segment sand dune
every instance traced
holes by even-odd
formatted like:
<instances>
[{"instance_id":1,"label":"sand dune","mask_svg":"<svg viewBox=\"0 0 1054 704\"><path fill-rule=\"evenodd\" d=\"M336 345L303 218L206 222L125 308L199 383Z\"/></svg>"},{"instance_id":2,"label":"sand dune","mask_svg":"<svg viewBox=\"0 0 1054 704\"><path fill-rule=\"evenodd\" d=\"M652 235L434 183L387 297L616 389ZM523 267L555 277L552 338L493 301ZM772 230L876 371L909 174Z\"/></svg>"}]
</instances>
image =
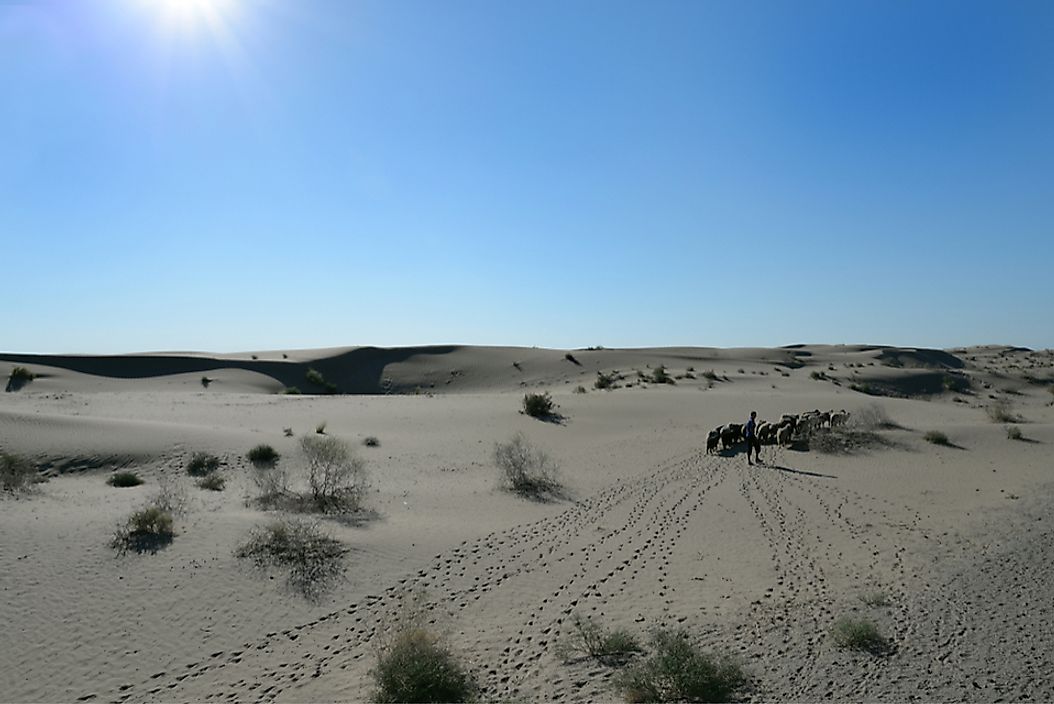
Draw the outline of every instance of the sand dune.
<instances>
[{"instance_id":1,"label":"sand dune","mask_svg":"<svg viewBox=\"0 0 1054 704\"><path fill-rule=\"evenodd\" d=\"M1054 700L1051 537L1054 354L998 346L941 350L866 346L797 345L773 349L674 348L562 350L454 346L99 356L0 354L0 374L22 365L39 376L0 397L0 448L31 457L51 479L30 495L0 498L0 618L7 627L0 653L0 701L363 700L370 695L377 648L412 598L474 672L486 699L589 701L618 699L614 667L556 654L576 613L643 634L657 626L685 626L707 647L736 654L756 681L755 700ZM369 521L320 521L350 548L345 578L316 602L283 587L281 575L248 569L233 553L252 528L274 516L251 502L257 491L245 453L256 443L273 444L291 469L303 462L296 440L325 421L327 434L357 446L371 476ZM878 432L884 443L844 455L766 446L767 466L749 468L739 453L705 454L706 431L757 410L764 419L814 409L870 410L877 404L896 424ZM172 544L154 554L117 556L107 544L116 525L164 482L181 482L189 500ZM553 502L532 502L500 489L491 448L519 431L558 462L566 496ZM849 613L871 618L894 644L884 657L839 649L829 635L834 620ZM227 485L222 493L197 489L183 469L198 450L219 455ZM542 422L518 412L524 391L549 391L559 407L560 422ZM114 468L135 469L147 483L118 490L104 483ZM1023 440L1011 440L992 408L1019 416ZM340 393L328 394L308 377L313 369ZM598 371L615 381L613 391L594 390ZM948 447L925 441L928 430L946 434ZM653 383L660 365L676 383ZM366 436L379 438L379 448L360 445ZM296 385L304 395L276 393Z\"/></svg>"}]
</instances>

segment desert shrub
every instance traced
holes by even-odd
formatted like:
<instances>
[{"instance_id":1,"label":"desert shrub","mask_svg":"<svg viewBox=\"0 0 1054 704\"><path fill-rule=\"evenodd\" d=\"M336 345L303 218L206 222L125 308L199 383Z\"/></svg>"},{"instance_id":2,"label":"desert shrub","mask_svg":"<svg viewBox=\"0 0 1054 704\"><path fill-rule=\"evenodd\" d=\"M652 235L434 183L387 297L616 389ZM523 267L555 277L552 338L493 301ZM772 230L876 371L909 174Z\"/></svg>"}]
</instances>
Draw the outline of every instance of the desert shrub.
<instances>
[{"instance_id":1,"label":"desert shrub","mask_svg":"<svg viewBox=\"0 0 1054 704\"><path fill-rule=\"evenodd\" d=\"M381 443L377 437L373 436L367 436L363 441L363 445L367 447L379 447Z\"/></svg>"},{"instance_id":2,"label":"desert shrub","mask_svg":"<svg viewBox=\"0 0 1054 704\"><path fill-rule=\"evenodd\" d=\"M305 379L312 384L319 386L325 386L326 381L320 372L313 368L309 368L305 374Z\"/></svg>"},{"instance_id":3,"label":"desert shrub","mask_svg":"<svg viewBox=\"0 0 1054 704\"><path fill-rule=\"evenodd\" d=\"M829 377L822 371L812 371L810 374L810 378L816 380L825 380Z\"/></svg>"},{"instance_id":4,"label":"desert shrub","mask_svg":"<svg viewBox=\"0 0 1054 704\"><path fill-rule=\"evenodd\" d=\"M111 546L121 554L131 550L139 553L146 552L155 552L171 542L174 535L172 514L157 505L150 505L131 514L124 524L117 528L111 541Z\"/></svg>"},{"instance_id":5,"label":"desert shrub","mask_svg":"<svg viewBox=\"0 0 1054 704\"><path fill-rule=\"evenodd\" d=\"M254 464L273 464L279 460L280 454L271 446L267 444L259 444L251 449L247 455L248 459Z\"/></svg>"},{"instance_id":6,"label":"desert shrub","mask_svg":"<svg viewBox=\"0 0 1054 704\"><path fill-rule=\"evenodd\" d=\"M1024 438L1020 428L1013 426L1007 426L1006 429L1008 439L1015 440L1023 440Z\"/></svg>"},{"instance_id":7,"label":"desert shrub","mask_svg":"<svg viewBox=\"0 0 1054 704\"><path fill-rule=\"evenodd\" d=\"M158 479L158 488L151 500L151 505L167 513L174 515L180 515L185 512L187 504L187 495L184 487L176 478L165 475L161 475Z\"/></svg>"},{"instance_id":8,"label":"desert shrub","mask_svg":"<svg viewBox=\"0 0 1054 704\"><path fill-rule=\"evenodd\" d=\"M860 598L863 603L869 606L876 607L882 607L889 606L891 602L887 594L882 591L874 591L863 594Z\"/></svg>"},{"instance_id":9,"label":"desert shrub","mask_svg":"<svg viewBox=\"0 0 1054 704\"><path fill-rule=\"evenodd\" d=\"M583 386L579 385L574 388L573 393L578 394L585 394L587 393L587 389Z\"/></svg>"},{"instance_id":10,"label":"desert shrub","mask_svg":"<svg viewBox=\"0 0 1054 704\"><path fill-rule=\"evenodd\" d=\"M641 652L641 647L636 635L624 629L605 630L590 618L575 614L572 619L572 632L568 639L558 646L558 654L567 661L579 653L608 664L619 664L635 653Z\"/></svg>"},{"instance_id":11,"label":"desert shrub","mask_svg":"<svg viewBox=\"0 0 1054 704\"><path fill-rule=\"evenodd\" d=\"M701 373L703 377L711 381L718 381L719 377L713 369L709 369Z\"/></svg>"},{"instance_id":12,"label":"desert shrub","mask_svg":"<svg viewBox=\"0 0 1054 704\"><path fill-rule=\"evenodd\" d=\"M198 480L197 485L200 488L213 491L222 491L225 487L226 480L220 473L214 472L203 477Z\"/></svg>"},{"instance_id":13,"label":"desert shrub","mask_svg":"<svg viewBox=\"0 0 1054 704\"><path fill-rule=\"evenodd\" d=\"M877 430L894 429L901 428L898 424L891 420L885 409L877 403L873 403L868 406L853 413L850 417L850 424L863 430Z\"/></svg>"},{"instance_id":14,"label":"desert shrub","mask_svg":"<svg viewBox=\"0 0 1054 704\"><path fill-rule=\"evenodd\" d=\"M291 588L309 598L314 598L324 593L345 570L344 557L348 550L342 543L326 534L317 524L295 519L281 519L251 530L248 540L235 550L236 557L250 560L259 568L277 567L287 571L287 583Z\"/></svg>"},{"instance_id":15,"label":"desert shrub","mask_svg":"<svg viewBox=\"0 0 1054 704\"><path fill-rule=\"evenodd\" d=\"M293 494L290 489L290 481L288 473L285 468L278 465L258 465L256 469L250 474L259 491L259 503L266 507L276 507L293 498Z\"/></svg>"},{"instance_id":16,"label":"desert shrub","mask_svg":"<svg viewBox=\"0 0 1054 704\"><path fill-rule=\"evenodd\" d=\"M327 421L323 421L316 425L315 433L320 435L324 434L327 426Z\"/></svg>"},{"instance_id":17,"label":"desert shrub","mask_svg":"<svg viewBox=\"0 0 1054 704\"><path fill-rule=\"evenodd\" d=\"M566 360L576 365L581 366L581 363L575 358L573 354L567 353L563 356Z\"/></svg>"},{"instance_id":18,"label":"desert shrub","mask_svg":"<svg viewBox=\"0 0 1054 704\"><path fill-rule=\"evenodd\" d=\"M380 654L376 668L372 672L377 687L372 699L377 702L463 702L473 700L476 689L474 679L449 648L435 636L420 628L413 628L396 635Z\"/></svg>"},{"instance_id":19,"label":"desert shrub","mask_svg":"<svg viewBox=\"0 0 1054 704\"><path fill-rule=\"evenodd\" d=\"M888 446L892 444L874 431L862 429L854 426L838 426L834 428L815 428L805 436L809 449L826 454L850 454L868 449Z\"/></svg>"},{"instance_id":20,"label":"desert shrub","mask_svg":"<svg viewBox=\"0 0 1054 704\"><path fill-rule=\"evenodd\" d=\"M839 648L858 650L878 655L888 652L891 643L880 633L875 623L866 618L842 617L836 621L831 630L832 639Z\"/></svg>"},{"instance_id":21,"label":"desert shrub","mask_svg":"<svg viewBox=\"0 0 1054 704\"><path fill-rule=\"evenodd\" d=\"M201 385L205 388L209 387L213 380L206 376L202 376L200 380Z\"/></svg>"},{"instance_id":22,"label":"desert shrub","mask_svg":"<svg viewBox=\"0 0 1054 704\"><path fill-rule=\"evenodd\" d=\"M495 443L494 460L501 473L504 485L513 492L531 498L545 498L559 492L560 486L557 476L558 468L543 451L533 449L522 434L517 433L507 443Z\"/></svg>"},{"instance_id":23,"label":"desert shrub","mask_svg":"<svg viewBox=\"0 0 1054 704\"><path fill-rule=\"evenodd\" d=\"M125 471L123 472L117 472L111 475L107 480L107 484L113 487L121 488L138 486L143 484L144 480L139 477L136 473Z\"/></svg>"},{"instance_id":24,"label":"desert shrub","mask_svg":"<svg viewBox=\"0 0 1054 704\"><path fill-rule=\"evenodd\" d=\"M368 485L364 460L356 455L347 443L337 438L329 437L303 436L299 442L307 460L307 479L313 505L324 512L359 510Z\"/></svg>"},{"instance_id":25,"label":"desert shrub","mask_svg":"<svg viewBox=\"0 0 1054 704\"><path fill-rule=\"evenodd\" d=\"M548 393L527 393L523 399L523 409L526 414L532 417L539 418L548 418L553 416L555 407L551 397Z\"/></svg>"},{"instance_id":26,"label":"desert shrub","mask_svg":"<svg viewBox=\"0 0 1054 704\"><path fill-rule=\"evenodd\" d=\"M951 444L949 438L945 433L938 431L929 431L924 435L924 439L929 443L937 445L948 446Z\"/></svg>"},{"instance_id":27,"label":"desert shrub","mask_svg":"<svg viewBox=\"0 0 1054 704\"><path fill-rule=\"evenodd\" d=\"M302 393L299 387L293 386L286 386L283 390L279 392L280 394L291 395L299 395Z\"/></svg>"},{"instance_id":28,"label":"desert shrub","mask_svg":"<svg viewBox=\"0 0 1054 704\"><path fill-rule=\"evenodd\" d=\"M284 429L283 427L283 432L284 436L288 437L292 437L294 436L294 432L292 428L293 427L285 427Z\"/></svg>"},{"instance_id":29,"label":"desert shrub","mask_svg":"<svg viewBox=\"0 0 1054 704\"><path fill-rule=\"evenodd\" d=\"M608 375L598 371L594 383L594 387L599 390L610 389L614 387L615 381L614 375Z\"/></svg>"},{"instance_id":30,"label":"desert shrub","mask_svg":"<svg viewBox=\"0 0 1054 704\"><path fill-rule=\"evenodd\" d=\"M1004 400L997 400L986 407L986 413L992 422L1001 423L1015 423L1020 421L1017 415L1013 413L1010 403Z\"/></svg>"},{"instance_id":31,"label":"desert shrub","mask_svg":"<svg viewBox=\"0 0 1054 704\"><path fill-rule=\"evenodd\" d=\"M4 452L0 452L0 489L9 492L20 492L28 489L33 485L46 480L38 474L35 464L22 456Z\"/></svg>"},{"instance_id":32,"label":"desert shrub","mask_svg":"<svg viewBox=\"0 0 1054 704\"><path fill-rule=\"evenodd\" d=\"M15 366L10 373L9 379L14 382L21 383L30 382L36 378L35 374L25 367L21 366Z\"/></svg>"},{"instance_id":33,"label":"desert shrub","mask_svg":"<svg viewBox=\"0 0 1054 704\"><path fill-rule=\"evenodd\" d=\"M655 383L672 384L676 382L669 375L664 365L660 365L653 370L652 381Z\"/></svg>"},{"instance_id":34,"label":"desert shrub","mask_svg":"<svg viewBox=\"0 0 1054 704\"><path fill-rule=\"evenodd\" d=\"M653 654L645 661L630 668L615 680L629 702L666 702L670 701L723 702L733 701L744 696L750 687L750 678L736 661L704 652L692 643L686 632L659 630L652 637Z\"/></svg>"},{"instance_id":35,"label":"desert shrub","mask_svg":"<svg viewBox=\"0 0 1054 704\"><path fill-rule=\"evenodd\" d=\"M219 468L220 462L219 458L211 454L202 452L198 452L193 455L186 468L187 473L191 476L197 477L201 477L213 472Z\"/></svg>"}]
</instances>

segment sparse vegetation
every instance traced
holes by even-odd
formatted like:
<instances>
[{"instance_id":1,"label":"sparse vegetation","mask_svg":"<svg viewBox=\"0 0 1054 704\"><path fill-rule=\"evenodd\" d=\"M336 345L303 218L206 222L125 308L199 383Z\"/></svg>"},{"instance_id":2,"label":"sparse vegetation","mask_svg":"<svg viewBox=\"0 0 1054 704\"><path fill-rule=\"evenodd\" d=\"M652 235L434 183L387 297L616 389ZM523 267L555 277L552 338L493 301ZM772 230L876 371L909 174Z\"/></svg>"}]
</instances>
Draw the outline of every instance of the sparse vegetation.
<instances>
[{"instance_id":1,"label":"sparse vegetation","mask_svg":"<svg viewBox=\"0 0 1054 704\"><path fill-rule=\"evenodd\" d=\"M926 441L932 444L944 446L950 446L951 444L947 435L940 431L932 431L932 430L925 433L924 438Z\"/></svg>"},{"instance_id":2,"label":"sparse vegetation","mask_svg":"<svg viewBox=\"0 0 1054 704\"><path fill-rule=\"evenodd\" d=\"M882 591L874 591L863 594L859 599L865 604L872 607L885 607L891 605L891 601L888 595Z\"/></svg>"},{"instance_id":3,"label":"sparse vegetation","mask_svg":"<svg viewBox=\"0 0 1054 704\"><path fill-rule=\"evenodd\" d=\"M293 386L287 386L279 393L286 395L299 395L302 393L299 387Z\"/></svg>"},{"instance_id":4,"label":"sparse vegetation","mask_svg":"<svg viewBox=\"0 0 1054 704\"><path fill-rule=\"evenodd\" d=\"M267 444L259 444L251 449L247 455L248 459L255 465L262 465L273 464L280 459L280 454L271 446Z\"/></svg>"},{"instance_id":5,"label":"sparse vegetation","mask_svg":"<svg viewBox=\"0 0 1054 704\"><path fill-rule=\"evenodd\" d=\"M326 380L320 372L313 368L309 368L305 375L305 379L310 383L316 386L321 387L329 394L334 394L338 391L336 385Z\"/></svg>"},{"instance_id":6,"label":"sparse vegetation","mask_svg":"<svg viewBox=\"0 0 1054 704\"><path fill-rule=\"evenodd\" d=\"M360 509L368 486L368 480L364 460L356 455L347 443L337 438L309 436L301 437L300 444L307 460L307 478L311 503L314 508L323 512L353 512Z\"/></svg>"},{"instance_id":7,"label":"sparse vegetation","mask_svg":"<svg viewBox=\"0 0 1054 704\"><path fill-rule=\"evenodd\" d=\"M554 415L555 409L554 403L550 395L547 393L529 393L524 395L523 402L523 411L528 415L535 418L544 419L550 418Z\"/></svg>"},{"instance_id":8,"label":"sparse vegetation","mask_svg":"<svg viewBox=\"0 0 1054 704\"><path fill-rule=\"evenodd\" d=\"M201 376L200 382L203 387L207 389L213 380L206 376Z\"/></svg>"},{"instance_id":9,"label":"sparse vegetation","mask_svg":"<svg viewBox=\"0 0 1054 704\"><path fill-rule=\"evenodd\" d=\"M578 394L586 394L587 392L586 388L581 385L579 385L574 388L573 393Z\"/></svg>"},{"instance_id":10,"label":"sparse vegetation","mask_svg":"<svg viewBox=\"0 0 1054 704\"><path fill-rule=\"evenodd\" d=\"M33 381L38 376L25 367L21 366L15 366L10 373L6 388L7 392L17 391L27 384Z\"/></svg>"},{"instance_id":11,"label":"sparse vegetation","mask_svg":"<svg viewBox=\"0 0 1054 704\"><path fill-rule=\"evenodd\" d=\"M890 643L880 632L874 622L866 618L850 617L842 617L836 621L832 628L831 635L837 647L862 651L877 655L885 654L890 648Z\"/></svg>"},{"instance_id":12,"label":"sparse vegetation","mask_svg":"<svg viewBox=\"0 0 1054 704\"><path fill-rule=\"evenodd\" d=\"M585 655L607 664L619 664L625 661L635 653L641 652L642 648L636 636L628 630L620 629L609 631L602 628L590 618L575 613L571 621L572 632L568 639L558 645L558 654L565 660L569 660L578 655Z\"/></svg>"},{"instance_id":13,"label":"sparse vegetation","mask_svg":"<svg viewBox=\"0 0 1054 704\"><path fill-rule=\"evenodd\" d=\"M381 443L377 437L373 436L367 436L363 441L363 445L367 447L379 447Z\"/></svg>"},{"instance_id":14,"label":"sparse vegetation","mask_svg":"<svg viewBox=\"0 0 1054 704\"><path fill-rule=\"evenodd\" d=\"M143 484L144 480L139 477L136 473L127 471L113 473L107 480L107 484L113 487L120 488L125 488L138 486Z\"/></svg>"},{"instance_id":15,"label":"sparse vegetation","mask_svg":"<svg viewBox=\"0 0 1054 704\"><path fill-rule=\"evenodd\" d=\"M853 413L850 422L855 426L863 430L881 430L898 429L901 427L896 422L892 421L884 408L877 403L873 403L868 406Z\"/></svg>"},{"instance_id":16,"label":"sparse vegetation","mask_svg":"<svg viewBox=\"0 0 1054 704\"><path fill-rule=\"evenodd\" d=\"M1013 426L1007 426L1006 429L1008 439L1015 440L1024 440L1024 437L1019 427Z\"/></svg>"},{"instance_id":17,"label":"sparse vegetation","mask_svg":"<svg viewBox=\"0 0 1054 704\"><path fill-rule=\"evenodd\" d=\"M219 468L220 460L217 456L208 453L198 452L193 455L186 468L187 473L191 476L198 477L202 477L215 471Z\"/></svg>"},{"instance_id":18,"label":"sparse vegetation","mask_svg":"<svg viewBox=\"0 0 1054 704\"><path fill-rule=\"evenodd\" d=\"M564 355L564 357L566 360L578 366L581 366L581 364L574 356L574 355L569 352Z\"/></svg>"},{"instance_id":19,"label":"sparse vegetation","mask_svg":"<svg viewBox=\"0 0 1054 704\"><path fill-rule=\"evenodd\" d=\"M614 375L605 374L598 371L597 376L594 382L594 387L599 390L614 389L615 381Z\"/></svg>"},{"instance_id":20,"label":"sparse vegetation","mask_svg":"<svg viewBox=\"0 0 1054 704\"><path fill-rule=\"evenodd\" d=\"M702 376L710 381L718 381L719 377L713 369L708 369L702 373Z\"/></svg>"},{"instance_id":21,"label":"sparse vegetation","mask_svg":"<svg viewBox=\"0 0 1054 704\"><path fill-rule=\"evenodd\" d=\"M0 452L0 490L13 493L25 491L35 484L46 481L38 472L35 465L25 457L7 452Z\"/></svg>"},{"instance_id":22,"label":"sparse vegetation","mask_svg":"<svg viewBox=\"0 0 1054 704\"><path fill-rule=\"evenodd\" d=\"M218 471L207 475L201 478L197 482L197 486L200 488L213 491L222 491L225 487L226 480Z\"/></svg>"},{"instance_id":23,"label":"sparse vegetation","mask_svg":"<svg viewBox=\"0 0 1054 704\"><path fill-rule=\"evenodd\" d=\"M703 702L729 702L742 698L750 688L750 678L736 661L704 652L693 643L686 632L659 630L652 637L653 653L647 660L629 669L616 679L616 684L623 692L628 702L665 702L680 701Z\"/></svg>"},{"instance_id":24,"label":"sparse vegetation","mask_svg":"<svg viewBox=\"0 0 1054 704\"><path fill-rule=\"evenodd\" d=\"M465 702L474 698L476 687L474 679L449 648L440 639L421 628L411 628L397 634L380 654L376 668L372 672L377 688L373 695L373 701L385 703L406 702Z\"/></svg>"},{"instance_id":25,"label":"sparse vegetation","mask_svg":"<svg viewBox=\"0 0 1054 704\"><path fill-rule=\"evenodd\" d=\"M250 560L259 568L277 567L287 571L287 583L291 588L309 598L316 598L326 591L345 570L344 557L348 550L342 543L323 532L317 524L297 519L280 519L252 530L247 541L235 550L236 557Z\"/></svg>"},{"instance_id":26,"label":"sparse vegetation","mask_svg":"<svg viewBox=\"0 0 1054 704\"><path fill-rule=\"evenodd\" d=\"M131 550L138 553L155 552L171 542L174 536L172 513L155 504L153 504L133 513L122 526L117 528L111 541L111 546L121 554Z\"/></svg>"},{"instance_id":27,"label":"sparse vegetation","mask_svg":"<svg viewBox=\"0 0 1054 704\"><path fill-rule=\"evenodd\" d=\"M1009 402L1001 399L997 399L986 407L986 412L991 421L997 423L1015 423L1020 422L1020 418L1012 412L1012 408Z\"/></svg>"},{"instance_id":28,"label":"sparse vegetation","mask_svg":"<svg viewBox=\"0 0 1054 704\"><path fill-rule=\"evenodd\" d=\"M325 420L317 424L315 430L316 434L321 434L319 435L325 434L327 423Z\"/></svg>"},{"instance_id":29,"label":"sparse vegetation","mask_svg":"<svg viewBox=\"0 0 1054 704\"><path fill-rule=\"evenodd\" d=\"M512 491L528 498L545 499L559 492L560 486L557 478L558 468L545 453L532 447L522 434L516 433L508 443L495 443L494 460L501 472L504 484Z\"/></svg>"},{"instance_id":30,"label":"sparse vegetation","mask_svg":"<svg viewBox=\"0 0 1054 704\"><path fill-rule=\"evenodd\" d=\"M810 378L816 380L824 380L828 379L827 375L822 371L812 371L810 374Z\"/></svg>"},{"instance_id":31,"label":"sparse vegetation","mask_svg":"<svg viewBox=\"0 0 1054 704\"><path fill-rule=\"evenodd\" d=\"M653 370L652 379L653 383L672 384L676 382L669 375L664 365L660 365Z\"/></svg>"}]
</instances>

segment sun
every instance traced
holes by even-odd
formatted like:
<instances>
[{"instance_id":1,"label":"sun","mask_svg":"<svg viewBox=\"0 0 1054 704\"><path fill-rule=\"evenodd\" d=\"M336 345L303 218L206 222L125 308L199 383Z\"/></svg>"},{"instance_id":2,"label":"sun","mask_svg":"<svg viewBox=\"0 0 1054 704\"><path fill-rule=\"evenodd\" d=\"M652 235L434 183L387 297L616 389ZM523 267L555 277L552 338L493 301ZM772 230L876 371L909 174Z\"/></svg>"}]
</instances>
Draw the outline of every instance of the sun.
<instances>
[{"instance_id":1,"label":"sun","mask_svg":"<svg viewBox=\"0 0 1054 704\"><path fill-rule=\"evenodd\" d=\"M223 25L233 10L237 0L140 0L144 4L151 7L158 15L163 24L170 29L186 30L195 29L204 25L214 29Z\"/></svg>"}]
</instances>

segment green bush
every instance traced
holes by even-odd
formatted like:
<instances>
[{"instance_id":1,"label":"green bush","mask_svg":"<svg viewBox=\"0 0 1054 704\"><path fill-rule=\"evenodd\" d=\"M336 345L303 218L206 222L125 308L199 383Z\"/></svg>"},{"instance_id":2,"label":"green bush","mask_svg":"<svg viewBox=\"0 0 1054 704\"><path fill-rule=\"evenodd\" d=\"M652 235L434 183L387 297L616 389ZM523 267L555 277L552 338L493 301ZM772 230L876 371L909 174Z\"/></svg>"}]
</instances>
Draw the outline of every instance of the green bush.
<instances>
[{"instance_id":1,"label":"green bush","mask_svg":"<svg viewBox=\"0 0 1054 704\"><path fill-rule=\"evenodd\" d=\"M25 367L19 366L15 366L11 372L6 387L6 391L17 391L30 382L38 377Z\"/></svg>"},{"instance_id":2,"label":"green bush","mask_svg":"<svg viewBox=\"0 0 1054 704\"><path fill-rule=\"evenodd\" d=\"M140 486L145 482L135 472L117 472L113 474L108 478L107 482L110 486L120 488Z\"/></svg>"},{"instance_id":3,"label":"green bush","mask_svg":"<svg viewBox=\"0 0 1054 704\"><path fill-rule=\"evenodd\" d=\"M267 525L253 528L247 541L236 549L235 557L251 560L258 568L276 567L287 570L287 585L307 597L314 598L326 591L345 570L344 557L349 550L341 542L329 536L316 524L296 519L280 519Z\"/></svg>"},{"instance_id":4,"label":"green bush","mask_svg":"<svg viewBox=\"0 0 1054 704\"><path fill-rule=\"evenodd\" d=\"M302 392L298 387L294 386L288 386L278 393L288 395L300 395Z\"/></svg>"},{"instance_id":5,"label":"green bush","mask_svg":"<svg viewBox=\"0 0 1054 704\"><path fill-rule=\"evenodd\" d=\"M704 702L723 702L734 701L744 696L750 688L750 679L739 664L730 658L705 653L692 643L686 632L659 630L652 636L653 654L645 661L632 667L615 680L629 702L664 702L681 701Z\"/></svg>"},{"instance_id":6,"label":"green bush","mask_svg":"<svg viewBox=\"0 0 1054 704\"><path fill-rule=\"evenodd\" d=\"M890 645L888 641L879 631L875 623L865 618L841 617L832 628L831 635L836 645L841 648L858 650L878 655L888 652Z\"/></svg>"},{"instance_id":7,"label":"green bush","mask_svg":"<svg viewBox=\"0 0 1054 704\"><path fill-rule=\"evenodd\" d=\"M527 393L523 399L523 408L525 413L531 417L545 419L553 416L555 408L554 403L548 393Z\"/></svg>"},{"instance_id":8,"label":"green bush","mask_svg":"<svg viewBox=\"0 0 1054 704\"><path fill-rule=\"evenodd\" d=\"M214 491L222 491L225 487L225 479L218 471L207 475L198 480L197 486L203 489Z\"/></svg>"},{"instance_id":9,"label":"green bush","mask_svg":"<svg viewBox=\"0 0 1054 704\"><path fill-rule=\"evenodd\" d=\"M950 446L950 441L947 435L939 431L929 431L924 435L924 439L928 442L932 444L944 446Z\"/></svg>"},{"instance_id":10,"label":"green bush","mask_svg":"<svg viewBox=\"0 0 1054 704\"><path fill-rule=\"evenodd\" d=\"M27 490L31 486L46 480L39 474L35 465L27 459L21 456L0 451L0 489L9 492L18 492Z\"/></svg>"},{"instance_id":11,"label":"green bush","mask_svg":"<svg viewBox=\"0 0 1054 704\"><path fill-rule=\"evenodd\" d=\"M110 545L121 554L130 550L137 552L155 552L171 542L174 535L172 514L157 505L152 505L135 512L128 518L125 524L117 529Z\"/></svg>"},{"instance_id":12,"label":"green bush","mask_svg":"<svg viewBox=\"0 0 1054 704\"><path fill-rule=\"evenodd\" d=\"M305 375L306 380L310 383L323 388L327 394L335 394L338 390L336 385L326 380L320 372L312 368L309 368Z\"/></svg>"},{"instance_id":13,"label":"green bush","mask_svg":"<svg viewBox=\"0 0 1054 704\"><path fill-rule=\"evenodd\" d=\"M254 464L273 464L279 460L280 454L271 446L267 444L259 444L251 449L248 453L247 458Z\"/></svg>"},{"instance_id":14,"label":"green bush","mask_svg":"<svg viewBox=\"0 0 1054 704\"><path fill-rule=\"evenodd\" d=\"M457 659L450 649L427 631L416 628L401 633L394 638L381 653L376 668L372 673L378 688L373 695L374 702L390 703L399 702L464 702L472 700L477 689L472 676Z\"/></svg>"},{"instance_id":15,"label":"green bush","mask_svg":"<svg viewBox=\"0 0 1054 704\"><path fill-rule=\"evenodd\" d=\"M211 473L215 471L219 468L220 462L219 458L212 454L201 452L197 452L192 457L187 466L186 471L190 476L201 477Z\"/></svg>"},{"instance_id":16,"label":"green bush","mask_svg":"<svg viewBox=\"0 0 1054 704\"><path fill-rule=\"evenodd\" d=\"M543 451L533 449L522 434L516 433L508 443L495 443L494 458L497 467L501 470L503 482L507 488L514 492L529 498L544 499L560 492L560 484L557 478L558 468Z\"/></svg>"}]
</instances>

